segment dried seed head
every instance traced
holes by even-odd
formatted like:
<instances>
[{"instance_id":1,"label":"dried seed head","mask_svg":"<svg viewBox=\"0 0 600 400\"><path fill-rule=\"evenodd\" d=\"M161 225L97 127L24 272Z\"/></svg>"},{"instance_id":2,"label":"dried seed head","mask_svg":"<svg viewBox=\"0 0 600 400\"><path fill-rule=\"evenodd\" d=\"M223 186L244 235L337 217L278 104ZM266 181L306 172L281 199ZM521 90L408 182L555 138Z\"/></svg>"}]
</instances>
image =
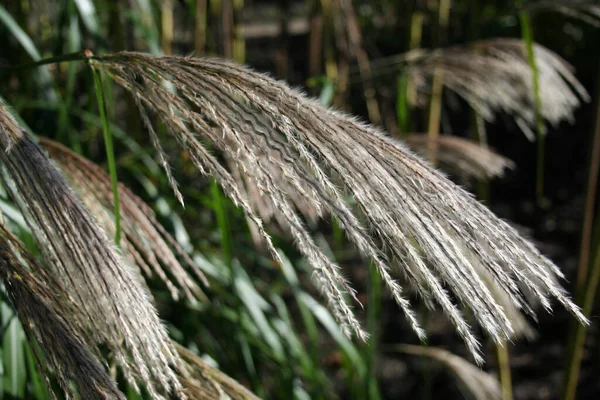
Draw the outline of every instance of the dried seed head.
<instances>
[{"instance_id":1,"label":"dried seed head","mask_svg":"<svg viewBox=\"0 0 600 400\"><path fill-rule=\"evenodd\" d=\"M74 312L78 312L75 304L59 282L51 274L47 274L40 264L4 226L0 223L0 278L29 339L39 367L45 372L47 387L52 393L51 385L48 377L51 369L61 387L69 397L75 398L75 394L70 382L74 382L80 398L101 400L112 399L125 399L115 383L107 374L97 355L99 351L91 341L87 341L87 331L70 318Z\"/></svg>"},{"instance_id":2,"label":"dried seed head","mask_svg":"<svg viewBox=\"0 0 600 400\"><path fill-rule=\"evenodd\" d=\"M432 360L449 370L453 376L457 379L459 386L464 393L466 397L478 400L490 400L495 399L499 400L503 397L500 383L496 377L482 370L461 357L439 348L431 347L408 345L399 345L394 349L402 353Z\"/></svg>"},{"instance_id":3,"label":"dried seed head","mask_svg":"<svg viewBox=\"0 0 600 400\"><path fill-rule=\"evenodd\" d=\"M405 71L410 77L420 95L415 97L417 107L425 105L430 92L434 74L438 72L443 73L443 82L446 88L463 98L479 114L487 121L493 121L497 112L504 112L512 116L529 139L533 140L535 136L533 132L536 126L535 104L532 73L523 41L515 39L494 39L474 42L467 46L455 46L444 49L432 50L416 50L399 56L373 61L374 69L381 75L400 70ZM573 122L573 113L580 105L582 100L586 102L590 100L589 94L572 73L572 67L557 54L536 43L534 49L536 60L542 106L541 112L544 119L553 126L563 121Z\"/></svg>"},{"instance_id":4,"label":"dried seed head","mask_svg":"<svg viewBox=\"0 0 600 400\"><path fill-rule=\"evenodd\" d=\"M208 284L204 275L185 252L158 221L152 209L123 184L119 184L119 193L123 236L121 246L124 253L131 261L131 265L135 265L147 276L157 275L167 286L173 298L177 301L182 291L188 300L195 302L206 297L192 276L188 273L187 269L193 271L197 278ZM51 158L60 166L84 203L92 212L102 226L110 233L115 233L114 216L111 211L113 206L113 196L110 178L106 172L93 163L54 141L39 137L40 143L48 152ZM182 259L183 263L179 261L178 257Z\"/></svg>"},{"instance_id":5,"label":"dried seed head","mask_svg":"<svg viewBox=\"0 0 600 400\"><path fill-rule=\"evenodd\" d=\"M350 240L372 261L419 337L425 334L400 286L392 277L391 268L397 266L419 290L428 305L437 302L455 325L477 362L481 362L479 344L455 299L471 310L481 326L497 343L513 336L515 329L505 309L491 292L486 280L506 294L516 309L531 310L521 288L527 288L550 310L549 296L555 298L582 321L586 320L555 280L561 271L512 228L402 145L376 129L341 113L325 108L282 83L240 66L222 60L179 57L160 57L137 53L122 52L95 58L92 63L130 91L138 99L142 116L148 108L158 115L187 152L199 171L213 176L232 200L253 220L277 259L277 255L255 212L237 182L199 140L209 141L230 158L280 212L300 249L314 269L315 276L333 313L347 332L353 331L363 339L365 335L345 297L354 294L339 268L315 243L294 207L294 199L302 197L338 219ZM338 178L345 191L353 196L364 225L333 181ZM288 182L285 190L273 178L274 169Z\"/></svg>"},{"instance_id":6,"label":"dried seed head","mask_svg":"<svg viewBox=\"0 0 600 400\"><path fill-rule=\"evenodd\" d=\"M116 360L120 364L131 383L142 382L154 397L160 398L161 394L174 393L183 398L178 381L171 367L177 365L178 357L142 285L125 264L105 234L62 177L57 169L42 150L17 124L4 106L0 103L0 146L8 150L0 151L0 177L7 191L26 219L48 264L55 268L52 272L59 276L65 288L80 306L82 312L74 315L82 326L86 326L96 342L108 346Z\"/></svg>"},{"instance_id":7,"label":"dried seed head","mask_svg":"<svg viewBox=\"0 0 600 400\"><path fill-rule=\"evenodd\" d=\"M521 8L523 11L530 12L552 10L587 23L595 27L600 27L600 6L596 0L538 0L536 1L530 1Z\"/></svg>"}]
</instances>

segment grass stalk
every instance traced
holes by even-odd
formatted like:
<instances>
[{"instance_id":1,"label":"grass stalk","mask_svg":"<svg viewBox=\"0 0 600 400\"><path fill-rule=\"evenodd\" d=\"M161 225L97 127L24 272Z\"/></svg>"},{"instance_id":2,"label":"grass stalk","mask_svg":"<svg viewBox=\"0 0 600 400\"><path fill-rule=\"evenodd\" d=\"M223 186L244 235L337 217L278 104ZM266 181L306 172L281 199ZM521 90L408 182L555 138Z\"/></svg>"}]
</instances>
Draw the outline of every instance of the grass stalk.
<instances>
[{"instance_id":1,"label":"grass stalk","mask_svg":"<svg viewBox=\"0 0 600 400\"><path fill-rule=\"evenodd\" d=\"M243 32L243 27L241 23L241 16L244 6L244 0L233 0L233 15L234 19L233 36L233 55L234 59L239 63L245 63L246 57L246 44Z\"/></svg>"},{"instance_id":2,"label":"grass stalk","mask_svg":"<svg viewBox=\"0 0 600 400\"><path fill-rule=\"evenodd\" d=\"M369 270L369 277L367 285L368 294L367 321L367 327L369 334L369 340L365 348L365 360L367 365L366 388L367 398L376 400L381 398L376 372L378 348L379 332L380 320L382 304L382 281L375 265L371 263Z\"/></svg>"},{"instance_id":3,"label":"grass stalk","mask_svg":"<svg viewBox=\"0 0 600 400\"><path fill-rule=\"evenodd\" d=\"M82 61L90 57L90 53L89 50L80 51L68 54L46 58L35 62L30 63L26 63L13 66L0 67L0 72L9 72L26 69L33 68L45 65L53 64L63 62L78 61Z\"/></svg>"},{"instance_id":4,"label":"grass stalk","mask_svg":"<svg viewBox=\"0 0 600 400\"><path fill-rule=\"evenodd\" d=\"M396 115L400 136L404 136L411 132L410 109L410 105L415 103L416 99L416 90L415 86L411 80L409 74L405 73L401 73L397 78ZM412 14L409 35L408 51L418 49L421 45L423 25L423 13L416 9Z\"/></svg>"},{"instance_id":5,"label":"grass stalk","mask_svg":"<svg viewBox=\"0 0 600 400\"><path fill-rule=\"evenodd\" d=\"M583 218L583 225L581 238L575 294L577 304L582 307L584 315L589 316L591 312L598 286L598 281L600 277L600 239L592 246L594 226L594 211L597 195L597 185L600 169L600 98L600 84L597 89L596 108L596 119L588 175L586 199ZM569 351L564 382L563 400L571 400L575 399L586 335L586 327L576 321L572 321L569 339ZM596 232L600 231L600 223L596 217ZM595 259L591 257L595 251Z\"/></svg>"},{"instance_id":6,"label":"grass stalk","mask_svg":"<svg viewBox=\"0 0 600 400\"><path fill-rule=\"evenodd\" d=\"M164 0L161 5L161 44L162 50L164 54L172 54L172 44L174 36L174 26L173 5L171 0Z\"/></svg>"},{"instance_id":7,"label":"grass stalk","mask_svg":"<svg viewBox=\"0 0 600 400\"><path fill-rule=\"evenodd\" d=\"M585 325L577 323L572 331L567 369L564 382L564 388L562 398L564 400L575 400L576 396L581 363L583 356L587 329ZM597 250L600 246L599 242L596 247L597 248L593 260L592 267L586 288L581 297L582 313L589 318L593 307L600 278L600 251Z\"/></svg>"},{"instance_id":8,"label":"grass stalk","mask_svg":"<svg viewBox=\"0 0 600 400\"><path fill-rule=\"evenodd\" d=\"M545 138L544 125L542 113L542 103L539 85L539 72L536 62L532 29L532 25L529 16L526 12L522 11L519 16L521 27L522 38L525 44L528 59L532 74L534 97L536 127L537 139L537 153L536 176L536 197L539 202L543 196L544 191L545 147Z\"/></svg>"},{"instance_id":9,"label":"grass stalk","mask_svg":"<svg viewBox=\"0 0 600 400\"><path fill-rule=\"evenodd\" d=\"M440 132L440 128L442 107L443 85L443 72L439 69L434 72L432 87L432 93L430 103L428 125L428 159L434 166L437 162L437 142ZM436 44L439 46L443 44L443 38L448 29L451 0L439 0L438 15L438 28Z\"/></svg>"},{"instance_id":10,"label":"grass stalk","mask_svg":"<svg viewBox=\"0 0 600 400\"><path fill-rule=\"evenodd\" d=\"M95 88L100 116L102 121L102 125L107 158L108 165L112 188L114 205L115 227L115 243L120 246L121 232L120 203L119 198L117 173L112 136L110 132L110 124L106 113L104 92L101 75L99 71L92 67L91 66L93 75Z\"/></svg>"},{"instance_id":11,"label":"grass stalk","mask_svg":"<svg viewBox=\"0 0 600 400\"><path fill-rule=\"evenodd\" d=\"M508 343L505 341L499 345L499 343L495 344L497 357L499 374L502 393L502 400L512 400L513 398L512 383L510 361L509 351L508 347Z\"/></svg>"}]
</instances>

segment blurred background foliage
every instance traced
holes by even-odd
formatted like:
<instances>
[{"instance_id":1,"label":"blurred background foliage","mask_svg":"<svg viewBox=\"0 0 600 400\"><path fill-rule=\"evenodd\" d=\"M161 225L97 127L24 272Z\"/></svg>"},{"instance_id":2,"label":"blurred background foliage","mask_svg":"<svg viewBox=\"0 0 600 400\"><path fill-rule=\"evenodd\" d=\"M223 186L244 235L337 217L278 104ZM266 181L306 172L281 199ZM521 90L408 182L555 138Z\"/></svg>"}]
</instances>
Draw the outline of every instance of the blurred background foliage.
<instances>
[{"instance_id":1,"label":"blurred background foliage","mask_svg":"<svg viewBox=\"0 0 600 400\"><path fill-rule=\"evenodd\" d=\"M595 200L585 200L598 181L587 184L596 115L600 31L594 2L463 0L279 0L5 0L0 3L0 67L13 66L90 48L96 54L125 50L167 54L227 57L284 79L318 97L320 101L361 116L401 139L410 132L442 133L475 140L514 162L514 169L493 180L455 176L456 182L467 185L500 216L517 224L566 272L570 293L596 290L586 272L577 286L578 259L596 260L598 237L592 234L593 213L584 218L584 209L595 211ZM429 333L429 343L421 345L358 253L346 242L334 219L328 223L307 221L321 243L344 268L367 308L361 311L372 338L367 344L345 339L311 282L309 270L274 215L263 215L286 263L279 267L268 256L240 210L236 209L213 182L199 176L178 146L161 136L188 206L181 208L159 166L132 98L107 79L105 89L120 180L154 209L159 221L208 277L211 287L202 287L207 297L195 305L184 298L175 301L159 277L149 280L161 316L174 339L265 398L325 399L460 398L499 396L505 399L558 399L565 386L565 370L577 369L579 359L569 357L569 316L561 309L553 317L542 314L534 326L538 337L507 344L508 351L499 351L489 342L483 374L493 379L492 394L473 389L485 384L472 381L479 372L455 363L437 347L469 360L465 347L443 315L423 310L420 316ZM576 109L573 123L550 126L544 141L529 141L509 114L498 113L493 122L484 123L464 100L447 91L436 93L434 82L423 100L417 100L401 63L389 68L388 57L418 49L447 48L493 38L528 38L526 25L530 27L529 37L566 59L594 100ZM16 109L34 133L56 140L105 168L107 162L92 76L83 64L62 62L34 69L0 70L0 95ZM48 399L31 352L9 303L1 302L2 327L0 395L6 399ZM593 323L583 344L577 398L596 398L600 395L598 330ZM30 233L4 192L0 195L0 206L11 227L32 250L36 249ZM582 233L590 244L581 251ZM494 392L499 375L503 392ZM129 390L129 399L145 398Z\"/></svg>"}]
</instances>

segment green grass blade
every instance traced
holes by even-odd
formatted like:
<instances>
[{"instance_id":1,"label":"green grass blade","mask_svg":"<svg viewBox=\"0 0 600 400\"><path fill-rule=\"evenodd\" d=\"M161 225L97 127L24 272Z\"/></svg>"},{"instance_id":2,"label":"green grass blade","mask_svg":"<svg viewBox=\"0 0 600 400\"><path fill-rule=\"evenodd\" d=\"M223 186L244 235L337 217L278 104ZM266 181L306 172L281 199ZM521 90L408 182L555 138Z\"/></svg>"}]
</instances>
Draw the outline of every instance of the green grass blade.
<instances>
[{"instance_id":1,"label":"green grass blade","mask_svg":"<svg viewBox=\"0 0 600 400\"><path fill-rule=\"evenodd\" d=\"M110 132L110 124L106 114L104 94L102 79L99 71L92 67L92 70L100 115L102 119L102 124L108 164L112 187L114 204L115 226L115 244L120 245L121 234L120 205L118 189L118 182L117 173L112 136Z\"/></svg>"},{"instance_id":2,"label":"green grass blade","mask_svg":"<svg viewBox=\"0 0 600 400\"><path fill-rule=\"evenodd\" d=\"M28 379L31 384L30 393L38 400L48 400L51 398L49 394L45 383L44 378L39 370L39 367L36 360L31 348L31 344L26 343L25 348L25 352L26 356L27 366Z\"/></svg>"},{"instance_id":3,"label":"green grass blade","mask_svg":"<svg viewBox=\"0 0 600 400\"><path fill-rule=\"evenodd\" d=\"M24 346L25 344L25 335L19 321L11 307L3 301L1 305L2 317L2 326L5 328L3 332L3 366L4 374L3 378L4 392L10 396L17 398L24 398L27 381L27 375Z\"/></svg>"},{"instance_id":4,"label":"green grass blade","mask_svg":"<svg viewBox=\"0 0 600 400\"><path fill-rule=\"evenodd\" d=\"M536 129L537 135L537 156L536 179L536 196L538 201L542 198L544 190L545 147L544 128L544 124L542 112L542 102L539 85L539 73L535 57L533 35L531 22L529 16L526 12L520 12L519 15L523 40L525 44L529 64L532 74L533 86L534 92Z\"/></svg>"},{"instance_id":5,"label":"green grass blade","mask_svg":"<svg viewBox=\"0 0 600 400\"><path fill-rule=\"evenodd\" d=\"M78 10L85 28L91 33L95 35L99 34L99 25L94 4L92 0L73 0Z\"/></svg>"}]
</instances>

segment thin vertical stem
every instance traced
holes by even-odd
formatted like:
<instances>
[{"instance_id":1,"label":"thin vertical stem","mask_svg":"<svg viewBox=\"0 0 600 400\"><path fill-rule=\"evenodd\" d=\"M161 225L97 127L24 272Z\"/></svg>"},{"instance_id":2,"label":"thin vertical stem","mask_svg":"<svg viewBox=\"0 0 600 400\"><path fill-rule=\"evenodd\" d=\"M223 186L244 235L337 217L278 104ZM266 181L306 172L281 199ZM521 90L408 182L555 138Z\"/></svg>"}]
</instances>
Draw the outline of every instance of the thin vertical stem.
<instances>
[{"instance_id":1,"label":"thin vertical stem","mask_svg":"<svg viewBox=\"0 0 600 400\"><path fill-rule=\"evenodd\" d=\"M309 50L309 76L314 77L321 74L322 53L323 35L323 17L319 0L312 0L312 9L310 25Z\"/></svg>"},{"instance_id":2,"label":"thin vertical stem","mask_svg":"<svg viewBox=\"0 0 600 400\"><path fill-rule=\"evenodd\" d=\"M377 400L381 398L377 378L376 371L379 333L378 328L380 325L382 281L375 265L372 262L369 268L369 276L367 288L368 292L367 327L369 334L369 340L365 348L365 357L368 371L367 376L367 386L366 390L369 399Z\"/></svg>"},{"instance_id":3,"label":"thin vertical stem","mask_svg":"<svg viewBox=\"0 0 600 400\"><path fill-rule=\"evenodd\" d=\"M428 130L428 159L434 166L437 162L437 142L439 137L442 106L443 86L444 79L442 70L436 69L434 73L432 85L432 93L429 111ZM451 0L439 0L438 15L438 19L437 46L442 45L444 36L447 32L449 21L449 17L451 5Z\"/></svg>"},{"instance_id":4,"label":"thin vertical stem","mask_svg":"<svg viewBox=\"0 0 600 400\"><path fill-rule=\"evenodd\" d=\"M246 44L245 39L243 35L243 28L241 22L241 16L244 5L244 0L233 0L233 21L234 25L233 32L233 59L239 63L245 63L246 48Z\"/></svg>"},{"instance_id":5,"label":"thin vertical stem","mask_svg":"<svg viewBox=\"0 0 600 400\"><path fill-rule=\"evenodd\" d=\"M221 19L223 50L223 56L229 59L233 59L233 23L234 25L233 16L233 7L232 0L221 0Z\"/></svg>"},{"instance_id":6,"label":"thin vertical stem","mask_svg":"<svg viewBox=\"0 0 600 400\"><path fill-rule=\"evenodd\" d=\"M496 344L496 349L498 364L498 368L499 372L502 395L502 400L512 400L513 398L512 386L511 371L509 353L508 345L505 340L504 343L500 343Z\"/></svg>"},{"instance_id":7,"label":"thin vertical stem","mask_svg":"<svg viewBox=\"0 0 600 400\"><path fill-rule=\"evenodd\" d=\"M172 0L163 0L161 7L161 44L163 53L167 55L172 54L172 44L174 36L173 11L173 7Z\"/></svg>"},{"instance_id":8,"label":"thin vertical stem","mask_svg":"<svg viewBox=\"0 0 600 400\"><path fill-rule=\"evenodd\" d=\"M110 126L106 112L102 80L100 72L91 66L93 75L99 111L102 123L107 159L111 180L113 195L115 222L115 243L120 247L121 231L120 204L119 198L117 173L112 136L110 132Z\"/></svg>"},{"instance_id":9,"label":"thin vertical stem","mask_svg":"<svg viewBox=\"0 0 600 400\"><path fill-rule=\"evenodd\" d=\"M592 242L594 222L594 211L597 194L597 186L600 168L600 81L597 86L596 111L596 119L588 175L586 201L583 218L583 223L575 294L577 304L582 306L584 315L589 316L591 312L594 299L597 291L600 274L600 242L593 246ZM576 393L586 333L586 327L576 321L572 321L571 333L569 339L569 354L564 386L563 400L574 400ZM594 249L596 249L596 255L591 272L588 270ZM600 231L600 220L596 220L596 231Z\"/></svg>"}]
</instances>

